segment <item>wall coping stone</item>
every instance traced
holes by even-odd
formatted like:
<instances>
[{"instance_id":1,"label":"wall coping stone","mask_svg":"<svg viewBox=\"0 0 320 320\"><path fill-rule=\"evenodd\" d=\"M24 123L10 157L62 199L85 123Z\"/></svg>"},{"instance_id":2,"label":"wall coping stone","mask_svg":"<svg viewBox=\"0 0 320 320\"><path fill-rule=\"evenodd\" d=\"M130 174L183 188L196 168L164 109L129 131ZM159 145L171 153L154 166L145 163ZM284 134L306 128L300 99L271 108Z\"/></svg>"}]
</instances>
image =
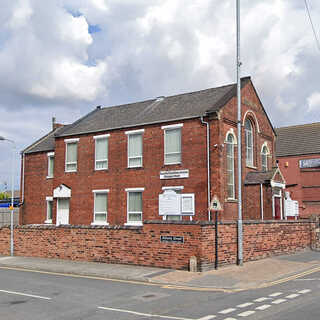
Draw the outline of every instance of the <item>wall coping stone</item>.
<instances>
[{"instance_id":1,"label":"wall coping stone","mask_svg":"<svg viewBox=\"0 0 320 320\"><path fill-rule=\"evenodd\" d=\"M63 225L55 226L57 225L39 224L30 224L28 225L23 225L15 226L15 229L37 229L41 230L60 229L93 229L120 230L118 229L125 230L141 230L143 226L134 226L114 225L113 226L107 225ZM10 224L2 227L3 228L10 228Z\"/></svg>"},{"instance_id":2,"label":"wall coping stone","mask_svg":"<svg viewBox=\"0 0 320 320\"><path fill-rule=\"evenodd\" d=\"M117 230L142 230L144 225L138 226L114 225L59 225L59 226L47 224L30 224L28 225L15 225L13 229L39 229L43 230L56 229L94 229ZM172 225L183 225L214 226L214 221L177 221L155 220L146 220L142 223L145 225L151 224ZM309 223L315 224L315 222L311 220L303 220L298 220L243 220L243 225L271 224L311 224ZM221 225L237 225L237 221L219 221L218 224ZM0 226L0 230L3 229L10 228L10 224Z\"/></svg>"},{"instance_id":3,"label":"wall coping stone","mask_svg":"<svg viewBox=\"0 0 320 320\"><path fill-rule=\"evenodd\" d=\"M172 225L210 225L214 225L214 222L212 221L176 221L158 220L146 220L142 223L147 224L155 224Z\"/></svg>"}]
</instances>

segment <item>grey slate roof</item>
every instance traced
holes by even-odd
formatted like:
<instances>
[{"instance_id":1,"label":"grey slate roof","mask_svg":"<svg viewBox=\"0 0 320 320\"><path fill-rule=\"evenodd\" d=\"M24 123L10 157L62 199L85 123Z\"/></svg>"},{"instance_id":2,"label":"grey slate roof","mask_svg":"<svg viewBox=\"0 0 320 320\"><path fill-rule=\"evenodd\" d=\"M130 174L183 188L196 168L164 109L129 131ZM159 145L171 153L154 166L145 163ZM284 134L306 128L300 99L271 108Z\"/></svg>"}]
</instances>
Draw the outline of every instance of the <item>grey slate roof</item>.
<instances>
[{"instance_id":1,"label":"grey slate roof","mask_svg":"<svg viewBox=\"0 0 320 320\"><path fill-rule=\"evenodd\" d=\"M277 169L278 168L273 168L273 169L268 171L250 172L246 175L246 178L244 183L245 185L249 185L264 184L270 182L270 181L273 177Z\"/></svg>"},{"instance_id":2,"label":"grey slate roof","mask_svg":"<svg viewBox=\"0 0 320 320\"><path fill-rule=\"evenodd\" d=\"M277 135L276 146L276 156L278 157L299 155L316 154L320 154L320 122L309 124L292 126L277 128L276 131Z\"/></svg>"},{"instance_id":3,"label":"grey slate roof","mask_svg":"<svg viewBox=\"0 0 320 320\"><path fill-rule=\"evenodd\" d=\"M220 87L209 89L167 97L158 100L156 99L117 106L101 108L96 109L74 123L56 133L55 136L62 137L122 128L126 128L164 122L187 119L196 118L206 114L220 110L232 97L236 96L237 84L231 84ZM241 78L241 85L242 87L250 81L250 77Z\"/></svg>"},{"instance_id":4,"label":"grey slate roof","mask_svg":"<svg viewBox=\"0 0 320 320\"><path fill-rule=\"evenodd\" d=\"M44 136L22 151L22 153L26 153L26 154L39 152L43 152L54 151L55 147L55 134L62 130L63 128L67 127L67 125L65 126L59 127L54 129Z\"/></svg>"}]
</instances>

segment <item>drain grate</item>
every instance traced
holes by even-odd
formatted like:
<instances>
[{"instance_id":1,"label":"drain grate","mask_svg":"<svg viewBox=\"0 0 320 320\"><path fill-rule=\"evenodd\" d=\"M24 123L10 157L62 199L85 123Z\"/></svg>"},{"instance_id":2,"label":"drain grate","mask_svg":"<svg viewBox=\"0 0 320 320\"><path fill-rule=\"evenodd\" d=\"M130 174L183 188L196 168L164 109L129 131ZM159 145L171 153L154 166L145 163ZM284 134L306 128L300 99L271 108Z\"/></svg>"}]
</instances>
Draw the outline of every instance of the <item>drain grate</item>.
<instances>
[{"instance_id":1,"label":"drain grate","mask_svg":"<svg viewBox=\"0 0 320 320\"><path fill-rule=\"evenodd\" d=\"M167 297L169 296L168 294L160 293L148 292L146 292L140 295L136 296L135 296L132 298L144 301L151 301Z\"/></svg>"}]
</instances>

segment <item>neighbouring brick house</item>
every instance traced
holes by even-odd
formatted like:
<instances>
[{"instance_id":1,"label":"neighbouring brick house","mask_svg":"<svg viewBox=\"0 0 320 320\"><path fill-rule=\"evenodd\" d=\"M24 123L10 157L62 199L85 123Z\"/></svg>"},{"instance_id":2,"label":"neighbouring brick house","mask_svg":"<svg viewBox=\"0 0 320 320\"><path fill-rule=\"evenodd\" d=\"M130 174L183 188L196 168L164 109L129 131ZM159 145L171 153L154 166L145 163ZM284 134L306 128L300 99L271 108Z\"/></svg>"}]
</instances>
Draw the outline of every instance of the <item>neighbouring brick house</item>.
<instances>
[{"instance_id":1,"label":"neighbouring brick house","mask_svg":"<svg viewBox=\"0 0 320 320\"><path fill-rule=\"evenodd\" d=\"M320 214L320 122L308 124L284 127L276 129L277 134L276 153L279 166L286 180L286 191L290 192L290 197L299 202L299 216L305 218L313 214Z\"/></svg>"},{"instance_id":2,"label":"neighbouring brick house","mask_svg":"<svg viewBox=\"0 0 320 320\"><path fill-rule=\"evenodd\" d=\"M113 107L97 108L72 124L64 126L55 126L50 133L24 150L22 160L22 188L24 192L21 219L22 224L48 224L141 226L145 220L160 220L206 221L210 219L209 203L215 194L223 205L222 220L237 220L237 118L236 83L221 87ZM279 170L275 165L275 132L250 78L242 78L242 143L243 219L282 219L282 192L285 182Z\"/></svg>"}]
</instances>

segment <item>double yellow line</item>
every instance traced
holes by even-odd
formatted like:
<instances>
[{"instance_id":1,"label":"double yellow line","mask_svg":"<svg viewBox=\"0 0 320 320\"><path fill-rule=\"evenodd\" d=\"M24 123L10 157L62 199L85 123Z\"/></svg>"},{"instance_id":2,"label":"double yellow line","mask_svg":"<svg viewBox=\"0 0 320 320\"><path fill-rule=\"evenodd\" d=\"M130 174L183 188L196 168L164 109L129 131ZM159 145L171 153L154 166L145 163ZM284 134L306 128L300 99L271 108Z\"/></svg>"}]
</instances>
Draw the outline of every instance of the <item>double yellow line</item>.
<instances>
[{"instance_id":1,"label":"double yellow line","mask_svg":"<svg viewBox=\"0 0 320 320\"><path fill-rule=\"evenodd\" d=\"M35 270L15 267L9 267L1 266L0 269L13 270L17 271L30 272L44 274L60 276L76 278L83 278L87 279L108 281L124 283L139 285L150 286L155 286L160 287L165 289L178 290L198 291L213 292L235 293L237 292L256 289L269 287L291 281L320 271L320 266L316 267L294 275L274 281L264 283L260 285L253 287L229 289L230 288L215 288L186 286L182 285L177 285L147 282L140 281L119 279L107 278L96 276L91 276L71 274L55 272Z\"/></svg>"},{"instance_id":2,"label":"double yellow line","mask_svg":"<svg viewBox=\"0 0 320 320\"><path fill-rule=\"evenodd\" d=\"M284 283L289 281L304 277L304 276L312 274L318 272L320 272L320 266L319 266L297 274L284 278L274 281L263 284L258 288L262 288L269 287L271 286Z\"/></svg>"}]
</instances>

